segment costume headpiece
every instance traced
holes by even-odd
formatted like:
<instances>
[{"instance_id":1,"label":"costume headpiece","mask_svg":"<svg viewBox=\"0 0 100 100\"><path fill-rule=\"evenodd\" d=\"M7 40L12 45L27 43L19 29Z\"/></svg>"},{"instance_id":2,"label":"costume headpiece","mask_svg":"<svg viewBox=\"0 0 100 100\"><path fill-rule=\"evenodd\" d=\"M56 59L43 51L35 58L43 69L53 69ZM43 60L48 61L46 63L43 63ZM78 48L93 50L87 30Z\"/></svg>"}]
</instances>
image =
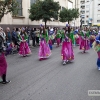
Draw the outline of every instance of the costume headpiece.
<instances>
[{"instance_id":1,"label":"costume headpiece","mask_svg":"<svg viewBox=\"0 0 100 100\"><path fill-rule=\"evenodd\" d=\"M43 27L42 23L40 26Z\"/></svg>"},{"instance_id":2,"label":"costume headpiece","mask_svg":"<svg viewBox=\"0 0 100 100\"><path fill-rule=\"evenodd\" d=\"M66 27L70 26L68 25L70 24L66 24Z\"/></svg>"}]
</instances>

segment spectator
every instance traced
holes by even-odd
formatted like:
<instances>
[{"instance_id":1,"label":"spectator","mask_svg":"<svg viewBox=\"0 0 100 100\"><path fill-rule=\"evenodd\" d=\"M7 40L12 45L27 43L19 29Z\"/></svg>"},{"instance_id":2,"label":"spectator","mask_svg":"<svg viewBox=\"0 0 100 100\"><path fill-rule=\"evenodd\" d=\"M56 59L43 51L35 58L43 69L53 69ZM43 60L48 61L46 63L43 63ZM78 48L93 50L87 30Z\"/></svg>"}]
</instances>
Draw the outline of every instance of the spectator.
<instances>
[{"instance_id":1,"label":"spectator","mask_svg":"<svg viewBox=\"0 0 100 100\"><path fill-rule=\"evenodd\" d=\"M13 41L16 46L17 44L17 39L16 28L14 26L12 33L12 41Z\"/></svg>"},{"instance_id":2,"label":"spectator","mask_svg":"<svg viewBox=\"0 0 100 100\"><path fill-rule=\"evenodd\" d=\"M36 43L39 47L39 40L40 30L38 29L36 29Z\"/></svg>"},{"instance_id":3,"label":"spectator","mask_svg":"<svg viewBox=\"0 0 100 100\"><path fill-rule=\"evenodd\" d=\"M6 33L6 37L7 43L11 43L12 41L12 35L10 31L10 28L8 26L6 30L7 32Z\"/></svg>"},{"instance_id":4,"label":"spectator","mask_svg":"<svg viewBox=\"0 0 100 100\"><path fill-rule=\"evenodd\" d=\"M32 43L33 47L37 46L36 45L35 43L36 39L36 35L35 31L36 33L36 28L33 28L31 31Z\"/></svg>"},{"instance_id":5,"label":"spectator","mask_svg":"<svg viewBox=\"0 0 100 100\"><path fill-rule=\"evenodd\" d=\"M30 38L31 28L29 27L27 28L26 26L25 31L26 32L28 36L28 40L27 41L29 46L30 44Z\"/></svg>"}]
</instances>

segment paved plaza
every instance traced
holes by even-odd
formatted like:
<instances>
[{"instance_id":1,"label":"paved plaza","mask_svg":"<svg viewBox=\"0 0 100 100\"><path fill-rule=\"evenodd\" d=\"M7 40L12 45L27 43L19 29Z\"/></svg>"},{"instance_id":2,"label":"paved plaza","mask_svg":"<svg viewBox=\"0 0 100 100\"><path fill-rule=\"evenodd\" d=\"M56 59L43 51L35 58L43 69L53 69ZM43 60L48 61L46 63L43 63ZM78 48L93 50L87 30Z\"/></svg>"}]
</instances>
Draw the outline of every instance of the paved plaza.
<instances>
[{"instance_id":1,"label":"paved plaza","mask_svg":"<svg viewBox=\"0 0 100 100\"><path fill-rule=\"evenodd\" d=\"M100 71L97 70L96 62L97 58L97 56L96 52L92 49L85 54L82 54L79 49L79 47L75 47L74 49L75 59L73 62L63 66L62 64L61 57L61 47L57 48L54 46L51 57L48 59L43 61L39 61L38 58L38 47L34 48L31 48L33 54L28 57L20 57L18 54L12 55L7 56L8 68L7 79L10 79L12 83L5 85L0 84L0 100L100 100L100 97L89 97L88 94L88 90L100 90Z\"/></svg>"}]
</instances>

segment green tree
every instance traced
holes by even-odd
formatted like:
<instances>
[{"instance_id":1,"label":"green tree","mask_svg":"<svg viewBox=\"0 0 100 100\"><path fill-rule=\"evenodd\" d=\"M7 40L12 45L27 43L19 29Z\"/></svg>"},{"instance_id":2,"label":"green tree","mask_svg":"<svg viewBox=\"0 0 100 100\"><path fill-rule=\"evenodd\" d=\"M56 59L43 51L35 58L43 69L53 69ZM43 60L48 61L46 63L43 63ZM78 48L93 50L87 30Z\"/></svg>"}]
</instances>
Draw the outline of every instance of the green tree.
<instances>
[{"instance_id":1,"label":"green tree","mask_svg":"<svg viewBox=\"0 0 100 100\"><path fill-rule=\"evenodd\" d=\"M5 14L9 14L7 13L11 12L15 15L17 11L18 3L17 4L16 0L0 0L0 23L1 21L1 20Z\"/></svg>"},{"instance_id":2,"label":"green tree","mask_svg":"<svg viewBox=\"0 0 100 100\"><path fill-rule=\"evenodd\" d=\"M29 17L31 20L32 21L37 20L41 20L42 19L45 23L45 28L46 26L47 21L49 21L51 20L51 18L58 19L58 12L60 8L59 2L55 2L52 0L45 0L41 1L37 0L37 2L31 5L31 7L29 11L30 14Z\"/></svg>"},{"instance_id":3,"label":"green tree","mask_svg":"<svg viewBox=\"0 0 100 100\"><path fill-rule=\"evenodd\" d=\"M75 19L79 17L80 13L79 14L79 9L75 8L77 9L72 9L73 15Z\"/></svg>"},{"instance_id":4,"label":"green tree","mask_svg":"<svg viewBox=\"0 0 100 100\"><path fill-rule=\"evenodd\" d=\"M63 22L67 22L67 20L69 25L69 22L73 20L74 18L78 18L79 16L79 10L77 9L68 9L64 8L66 9L61 10L59 16L60 21Z\"/></svg>"},{"instance_id":5,"label":"green tree","mask_svg":"<svg viewBox=\"0 0 100 100\"><path fill-rule=\"evenodd\" d=\"M79 17L80 13L79 14L79 9L75 8L77 9L72 9L72 10L74 17L75 20ZM75 23L74 24L75 26Z\"/></svg>"}]
</instances>

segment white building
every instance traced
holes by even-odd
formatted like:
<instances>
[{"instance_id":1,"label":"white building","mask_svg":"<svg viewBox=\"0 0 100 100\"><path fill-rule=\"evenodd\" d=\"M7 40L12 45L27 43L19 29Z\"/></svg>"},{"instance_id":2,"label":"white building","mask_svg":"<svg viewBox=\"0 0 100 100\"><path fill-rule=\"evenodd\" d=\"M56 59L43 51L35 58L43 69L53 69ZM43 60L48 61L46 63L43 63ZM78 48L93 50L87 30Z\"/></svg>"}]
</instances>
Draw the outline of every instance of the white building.
<instances>
[{"instance_id":1,"label":"white building","mask_svg":"<svg viewBox=\"0 0 100 100\"><path fill-rule=\"evenodd\" d=\"M41 23L42 24L43 24L45 23L41 21L43 20L37 21L31 21L29 18L29 11L28 11L30 8L31 4L35 2L35 0L17 0L20 4L20 11L18 12L18 16L14 17L10 14L10 13L6 15L3 17L1 23L0 21L0 26L6 28L8 25L10 28L15 27L27 26L34 27L39 27ZM62 7L69 8L74 8L75 2L74 1L76 0L56 0L54 1L59 1L59 5L60 4L62 9L64 8ZM64 23L57 21L50 21L52 22L48 21L47 24L48 26L63 27L67 24L65 23ZM77 20L76 25L77 26L81 25L80 24Z\"/></svg>"},{"instance_id":2,"label":"white building","mask_svg":"<svg viewBox=\"0 0 100 100\"><path fill-rule=\"evenodd\" d=\"M80 5L81 3L80 7L80 11L81 15L80 17L82 18L82 24L85 25L99 26L100 26L100 0L80 0Z\"/></svg>"}]
</instances>

